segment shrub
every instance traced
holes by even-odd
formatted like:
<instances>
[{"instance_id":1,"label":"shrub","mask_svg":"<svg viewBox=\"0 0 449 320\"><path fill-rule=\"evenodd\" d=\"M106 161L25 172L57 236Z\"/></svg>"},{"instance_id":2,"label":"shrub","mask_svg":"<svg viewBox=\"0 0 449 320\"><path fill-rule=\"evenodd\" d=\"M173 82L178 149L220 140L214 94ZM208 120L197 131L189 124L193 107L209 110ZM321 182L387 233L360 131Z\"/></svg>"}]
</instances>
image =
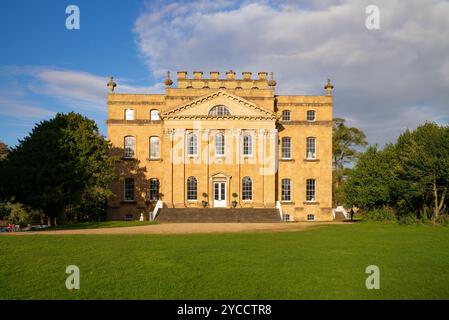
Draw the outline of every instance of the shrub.
<instances>
[{"instance_id":1,"label":"shrub","mask_svg":"<svg viewBox=\"0 0 449 320\"><path fill-rule=\"evenodd\" d=\"M20 203L14 203L8 202L0 205L0 219L2 220L2 224L6 224L10 223L22 226L26 226L31 220L32 212L24 205Z\"/></svg>"},{"instance_id":2,"label":"shrub","mask_svg":"<svg viewBox=\"0 0 449 320\"><path fill-rule=\"evenodd\" d=\"M449 224L449 218L448 214L443 214L441 215L440 215L436 221L439 224L444 226L448 226Z\"/></svg>"},{"instance_id":3,"label":"shrub","mask_svg":"<svg viewBox=\"0 0 449 320\"><path fill-rule=\"evenodd\" d=\"M383 208L381 209L374 209L366 211L363 212L361 216L362 216L362 220L369 221L395 221L397 220L396 211L390 208Z\"/></svg>"},{"instance_id":4,"label":"shrub","mask_svg":"<svg viewBox=\"0 0 449 320\"><path fill-rule=\"evenodd\" d=\"M417 218L416 215L410 214L405 214L407 215L403 215L398 218L398 223L404 225L414 225L422 223L423 221Z\"/></svg>"}]
</instances>

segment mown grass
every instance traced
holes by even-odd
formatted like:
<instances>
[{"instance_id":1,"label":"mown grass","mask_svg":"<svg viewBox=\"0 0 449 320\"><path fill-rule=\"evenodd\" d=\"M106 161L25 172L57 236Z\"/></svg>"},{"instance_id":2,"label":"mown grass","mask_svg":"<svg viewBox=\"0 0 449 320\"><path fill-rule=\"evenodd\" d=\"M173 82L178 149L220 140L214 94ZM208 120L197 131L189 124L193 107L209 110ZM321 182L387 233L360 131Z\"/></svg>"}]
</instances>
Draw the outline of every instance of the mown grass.
<instances>
[{"instance_id":1,"label":"mown grass","mask_svg":"<svg viewBox=\"0 0 449 320\"><path fill-rule=\"evenodd\" d=\"M93 222L75 223L56 226L51 227L43 229L40 229L37 231L67 230L82 229L92 229L109 228L130 227L137 226L152 225L157 223L154 221L139 221L133 220L135 221L115 221Z\"/></svg>"},{"instance_id":2,"label":"mown grass","mask_svg":"<svg viewBox=\"0 0 449 320\"><path fill-rule=\"evenodd\" d=\"M449 227L415 226L402 226L395 224L371 223L358 223L350 225L336 225L320 227L301 232L168 235L52 235L0 236L0 299L6 299L449 299ZM375 264L381 269L381 290L367 290L365 286L365 267ZM68 291L65 287L66 265L78 265L81 273L81 289Z\"/></svg>"}]
</instances>

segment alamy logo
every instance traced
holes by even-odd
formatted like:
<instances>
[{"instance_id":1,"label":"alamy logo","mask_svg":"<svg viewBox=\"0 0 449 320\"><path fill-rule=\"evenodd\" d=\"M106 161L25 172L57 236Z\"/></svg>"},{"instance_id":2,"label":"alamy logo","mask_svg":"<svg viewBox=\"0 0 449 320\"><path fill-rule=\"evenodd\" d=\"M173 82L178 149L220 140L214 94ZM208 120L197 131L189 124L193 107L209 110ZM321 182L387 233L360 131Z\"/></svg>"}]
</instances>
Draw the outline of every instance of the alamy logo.
<instances>
[{"instance_id":1,"label":"alamy logo","mask_svg":"<svg viewBox=\"0 0 449 320\"><path fill-rule=\"evenodd\" d=\"M66 269L65 273L69 275L66 280L65 284L67 289L70 290L76 289L80 289L80 271L78 266L74 265L68 265Z\"/></svg>"},{"instance_id":2,"label":"alamy logo","mask_svg":"<svg viewBox=\"0 0 449 320\"><path fill-rule=\"evenodd\" d=\"M365 12L368 15L365 21L365 25L368 30L379 30L380 28L380 10L378 6L374 5L370 5L366 7Z\"/></svg>"},{"instance_id":3,"label":"alamy logo","mask_svg":"<svg viewBox=\"0 0 449 320\"><path fill-rule=\"evenodd\" d=\"M366 280L365 284L367 289L369 290L376 289L380 289L380 270L378 266L374 265L370 265L366 267L365 272L365 273L369 275Z\"/></svg>"},{"instance_id":4,"label":"alamy logo","mask_svg":"<svg viewBox=\"0 0 449 320\"><path fill-rule=\"evenodd\" d=\"M80 28L80 10L78 6L74 5L70 5L66 7L66 14L70 14L69 15L66 19L66 28L69 30L79 30Z\"/></svg>"}]
</instances>

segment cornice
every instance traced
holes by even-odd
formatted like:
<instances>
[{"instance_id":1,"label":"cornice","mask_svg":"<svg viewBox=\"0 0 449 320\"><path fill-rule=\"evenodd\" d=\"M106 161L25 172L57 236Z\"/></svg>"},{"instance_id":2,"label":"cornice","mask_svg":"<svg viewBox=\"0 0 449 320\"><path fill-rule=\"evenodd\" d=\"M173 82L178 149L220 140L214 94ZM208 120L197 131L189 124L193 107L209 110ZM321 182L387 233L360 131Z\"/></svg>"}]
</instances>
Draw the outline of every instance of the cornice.
<instances>
[{"instance_id":1,"label":"cornice","mask_svg":"<svg viewBox=\"0 0 449 320\"><path fill-rule=\"evenodd\" d=\"M279 124L284 125L297 125L320 126L332 126L332 122L331 120L321 121L308 121L304 120L306 121L279 121Z\"/></svg>"},{"instance_id":2,"label":"cornice","mask_svg":"<svg viewBox=\"0 0 449 320\"><path fill-rule=\"evenodd\" d=\"M300 106L317 107L332 106L332 103L279 103L278 101L277 106Z\"/></svg>"},{"instance_id":3,"label":"cornice","mask_svg":"<svg viewBox=\"0 0 449 320\"><path fill-rule=\"evenodd\" d=\"M156 106L165 105L165 102L153 101L108 101L108 105L154 105Z\"/></svg>"}]
</instances>

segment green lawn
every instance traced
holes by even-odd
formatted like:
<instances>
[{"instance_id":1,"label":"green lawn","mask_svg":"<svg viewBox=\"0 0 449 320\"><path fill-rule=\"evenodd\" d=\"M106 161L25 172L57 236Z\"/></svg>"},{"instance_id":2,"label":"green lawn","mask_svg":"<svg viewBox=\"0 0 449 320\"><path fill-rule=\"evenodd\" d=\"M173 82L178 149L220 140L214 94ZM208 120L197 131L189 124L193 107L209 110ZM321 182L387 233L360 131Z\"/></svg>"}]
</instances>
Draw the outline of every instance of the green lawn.
<instances>
[{"instance_id":1,"label":"green lawn","mask_svg":"<svg viewBox=\"0 0 449 320\"><path fill-rule=\"evenodd\" d=\"M352 225L336 225L320 227L301 232L221 234L168 235L52 235L0 236L0 299L6 299L357 299L449 299L449 227L405 226L389 224L357 223ZM72 264L79 266L81 274L81 289L68 291L65 287L65 267ZM365 267L373 264L379 266L381 273L381 290L367 290L365 286Z\"/></svg>"},{"instance_id":2,"label":"green lawn","mask_svg":"<svg viewBox=\"0 0 449 320\"><path fill-rule=\"evenodd\" d=\"M83 229L90 229L109 228L128 227L148 225L157 224L153 221L138 221L134 220L132 221L112 221L96 222L92 222L76 223L50 227L48 228L38 230L41 231L64 230Z\"/></svg>"}]
</instances>

